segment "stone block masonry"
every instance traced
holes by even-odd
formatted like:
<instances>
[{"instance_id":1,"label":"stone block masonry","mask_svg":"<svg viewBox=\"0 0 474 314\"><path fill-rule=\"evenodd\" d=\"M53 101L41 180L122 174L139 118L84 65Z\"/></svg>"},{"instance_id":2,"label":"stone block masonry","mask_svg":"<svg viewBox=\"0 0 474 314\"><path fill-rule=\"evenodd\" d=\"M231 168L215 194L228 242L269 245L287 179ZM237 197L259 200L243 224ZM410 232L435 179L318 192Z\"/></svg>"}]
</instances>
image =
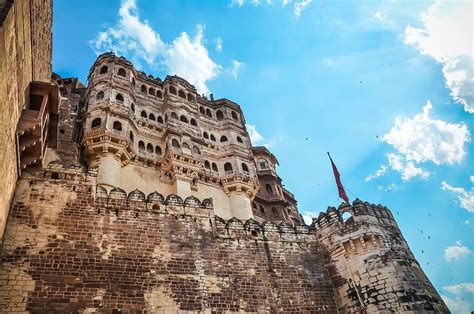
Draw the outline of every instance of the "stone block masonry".
<instances>
[{"instance_id":1,"label":"stone block masonry","mask_svg":"<svg viewBox=\"0 0 474 314\"><path fill-rule=\"evenodd\" d=\"M138 190L126 195L119 189L96 187L94 174L85 175L81 168L60 171L44 170L25 175L18 181L15 198L2 249L2 265L0 269L0 311L11 313L26 311L33 313L71 312L136 313L153 313L178 311L247 312L283 312L287 313L320 312L337 312L332 285L325 267L324 252L306 225L296 229L288 225L260 224L253 220L242 222L236 219L227 221L213 216L212 200L201 201L192 197L185 200L173 195L166 197L154 192L147 197Z\"/></svg>"},{"instance_id":2,"label":"stone block masonry","mask_svg":"<svg viewBox=\"0 0 474 314\"><path fill-rule=\"evenodd\" d=\"M16 152L15 133L18 121L22 111L28 101L27 90L31 81L40 81L49 82L51 78L52 37L51 33L52 19L52 0L15 0L12 5L9 1L0 1L0 9L4 9L4 6L10 6L2 26L0 28L0 126L0 171L1 175L0 182L0 237L2 236L6 223L18 174Z\"/></svg>"}]
</instances>

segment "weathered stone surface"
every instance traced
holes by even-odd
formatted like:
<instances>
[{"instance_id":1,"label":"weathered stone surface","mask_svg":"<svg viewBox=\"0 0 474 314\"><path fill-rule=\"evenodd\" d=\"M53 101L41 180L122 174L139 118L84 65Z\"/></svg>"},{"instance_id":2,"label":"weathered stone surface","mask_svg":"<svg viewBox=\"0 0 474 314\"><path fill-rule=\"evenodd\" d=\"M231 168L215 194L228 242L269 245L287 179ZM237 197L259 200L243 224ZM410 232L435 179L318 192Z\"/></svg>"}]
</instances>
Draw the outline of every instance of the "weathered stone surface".
<instances>
[{"instance_id":1,"label":"weathered stone surface","mask_svg":"<svg viewBox=\"0 0 474 314\"><path fill-rule=\"evenodd\" d=\"M44 81L49 82L51 78L51 56L52 38L51 34L52 18L52 0L16 0L11 7L2 27L0 27L0 126L0 171L1 175L0 182L0 237L2 236L5 226L18 174L17 163L17 154L15 140L16 127L22 110L27 102L27 89L30 81ZM7 1L2 1L0 6L7 5Z\"/></svg>"},{"instance_id":2,"label":"weathered stone surface","mask_svg":"<svg viewBox=\"0 0 474 314\"><path fill-rule=\"evenodd\" d=\"M97 204L112 203L99 200L104 194L96 194L92 177L87 184L84 175L78 175L75 180L50 180L51 172L39 172L19 180L10 222L7 229L3 250L0 278L6 278L1 289L13 297L0 297L0 308L11 310L19 309L34 312L49 312L91 311L110 312L117 308L124 312L193 311L300 312L320 311L335 312L336 308L330 280L324 264L321 248L315 238L303 241L295 237L285 240L268 240L264 234L256 235L240 226L240 232L229 235L224 226L216 224L212 208L196 207L196 215L188 216L183 210L170 215L171 209L156 213L140 207L124 205L116 213L114 205L108 205L99 212ZM72 174L63 171L60 179Z\"/></svg>"}]
</instances>

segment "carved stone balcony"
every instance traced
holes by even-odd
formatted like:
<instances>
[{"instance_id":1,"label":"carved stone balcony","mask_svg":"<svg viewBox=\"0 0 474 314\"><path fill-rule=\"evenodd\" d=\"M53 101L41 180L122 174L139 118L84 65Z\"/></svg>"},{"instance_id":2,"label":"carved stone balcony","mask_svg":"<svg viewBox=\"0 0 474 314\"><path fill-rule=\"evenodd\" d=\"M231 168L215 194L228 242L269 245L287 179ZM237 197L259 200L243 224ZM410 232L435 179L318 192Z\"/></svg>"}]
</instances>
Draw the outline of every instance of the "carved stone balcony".
<instances>
[{"instance_id":1,"label":"carved stone balcony","mask_svg":"<svg viewBox=\"0 0 474 314\"><path fill-rule=\"evenodd\" d=\"M56 148L57 144L58 105L59 92L58 87L52 84L43 82L31 82L28 89L29 96L28 103L22 111L16 131L18 168L20 172L28 166L40 164L44 157L47 146Z\"/></svg>"}]
</instances>

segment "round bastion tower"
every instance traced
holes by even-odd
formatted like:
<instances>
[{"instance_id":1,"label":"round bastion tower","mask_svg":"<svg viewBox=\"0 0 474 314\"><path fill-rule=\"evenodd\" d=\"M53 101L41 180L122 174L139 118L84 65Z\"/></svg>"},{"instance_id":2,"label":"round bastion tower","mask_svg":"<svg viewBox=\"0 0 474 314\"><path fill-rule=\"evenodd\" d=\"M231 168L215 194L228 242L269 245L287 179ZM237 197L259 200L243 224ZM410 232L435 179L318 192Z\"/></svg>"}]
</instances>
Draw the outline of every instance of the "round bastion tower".
<instances>
[{"instance_id":1,"label":"round bastion tower","mask_svg":"<svg viewBox=\"0 0 474 314\"><path fill-rule=\"evenodd\" d=\"M346 313L363 312L373 313L378 312L426 312L449 313L448 309L439 295L423 271L410 249L389 209L380 205L364 203L357 199L352 206L348 204L342 204L338 209L331 207L314 220L312 225L322 244L329 253L328 265L334 286L339 311Z\"/></svg>"},{"instance_id":2,"label":"round bastion tower","mask_svg":"<svg viewBox=\"0 0 474 314\"><path fill-rule=\"evenodd\" d=\"M136 70L130 62L110 52L98 57L91 69L88 78L89 82L85 99L86 109L83 120L82 146L84 159L90 167L98 167L97 184L113 187L119 187L129 193L136 189L149 193L156 191L164 195L175 194L183 198L193 195L199 199L213 198L215 214L227 219L233 217L245 220L253 217L251 203L258 189L258 181L249 136L246 130L244 117L239 105L226 99L210 100L198 94L194 86L178 76L167 76L164 81Z\"/></svg>"}]
</instances>

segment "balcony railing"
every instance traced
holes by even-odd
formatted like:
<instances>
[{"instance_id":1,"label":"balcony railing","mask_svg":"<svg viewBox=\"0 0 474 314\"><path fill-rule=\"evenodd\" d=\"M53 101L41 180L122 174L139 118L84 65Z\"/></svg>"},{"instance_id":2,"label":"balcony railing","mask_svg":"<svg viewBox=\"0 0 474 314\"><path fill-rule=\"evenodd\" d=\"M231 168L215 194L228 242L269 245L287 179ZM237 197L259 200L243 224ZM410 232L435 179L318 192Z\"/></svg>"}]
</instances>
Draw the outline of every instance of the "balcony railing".
<instances>
[{"instance_id":1,"label":"balcony railing","mask_svg":"<svg viewBox=\"0 0 474 314\"><path fill-rule=\"evenodd\" d=\"M17 127L16 134L18 151L17 154L18 166L20 171L31 165L39 163L43 159L47 146L56 148L57 144L58 101L59 93L57 86L48 83L38 82L31 82L29 86L29 100L26 107L22 112Z\"/></svg>"}]
</instances>

